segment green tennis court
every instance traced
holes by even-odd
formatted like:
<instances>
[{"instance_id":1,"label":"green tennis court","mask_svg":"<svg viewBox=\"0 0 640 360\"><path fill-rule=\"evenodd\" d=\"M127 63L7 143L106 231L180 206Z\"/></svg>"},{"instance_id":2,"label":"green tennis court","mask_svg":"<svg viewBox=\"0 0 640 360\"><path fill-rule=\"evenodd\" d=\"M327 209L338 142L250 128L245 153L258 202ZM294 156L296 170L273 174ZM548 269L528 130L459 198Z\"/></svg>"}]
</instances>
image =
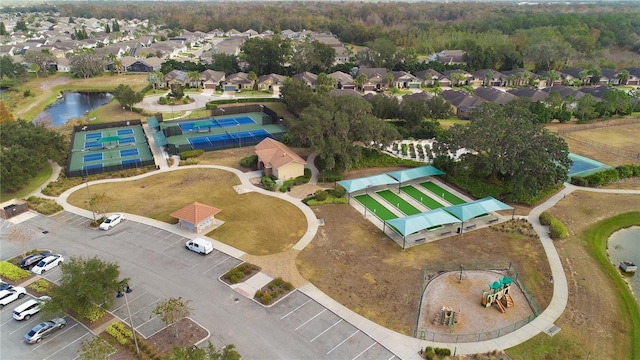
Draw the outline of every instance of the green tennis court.
<instances>
[{"instance_id":1,"label":"green tennis court","mask_svg":"<svg viewBox=\"0 0 640 360\"><path fill-rule=\"evenodd\" d=\"M358 195L353 197L358 201L364 206L372 213L379 218L384 221L397 218L397 216L376 200L366 193L362 195Z\"/></svg>"},{"instance_id":2,"label":"green tennis court","mask_svg":"<svg viewBox=\"0 0 640 360\"><path fill-rule=\"evenodd\" d=\"M432 182L429 181L427 182L420 183L421 186L433 193L437 196L450 203L453 205L464 204L466 202L453 194Z\"/></svg>"},{"instance_id":3,"label":"green tennis court","mask_svg":"<svg viewBox=\"0 0 640 360\"><path fill-rule=\"evenodd\" d=\"M422 212L417 209L392 191L387 189L388 190L383 190L376 192L379 196L386 200L391 206L395 206L399 210L406 215L412 215L417 214Z\"/></svg>"},{"instance_id":4,"label":"green tennis court","mask_svg":"<svg viewBox=\"0 0 640 360\"><path fill-rule=\"evenodd\" d=\"M438 208L444 207L444 205L438 202L429 196L423 193L412 185L408 185L400 188L402 192L410 196L417 201L418 201L431 210L434 210Z\"/></svg>"}]
</instances>

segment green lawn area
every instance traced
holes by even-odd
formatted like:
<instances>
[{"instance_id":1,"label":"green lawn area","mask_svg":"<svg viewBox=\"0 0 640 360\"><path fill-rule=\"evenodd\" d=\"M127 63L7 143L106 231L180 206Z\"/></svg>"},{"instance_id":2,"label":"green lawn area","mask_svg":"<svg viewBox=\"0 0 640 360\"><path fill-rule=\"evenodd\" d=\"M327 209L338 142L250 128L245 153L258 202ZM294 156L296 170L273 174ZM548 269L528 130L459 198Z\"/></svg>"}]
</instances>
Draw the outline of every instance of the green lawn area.
<instances>
[{"instance_id":1,"label":"green lawn area","mask_svg":"<svg viewBox=\"0 0 640 360\"><path fill-rule=\"evenodd\" d=\"M362 204L366 206L366 208L376 216L384 221L397 218L398 217L384 206L367 194L359 195L353 197Z\"/></svg>"},{"instance_id":2,"label":"green lawn area","mask_svg":"<svg viewBox=\"0 0 640 360\"><path fill-rule=\"evenodd\" d=\"M0 192L0 203L14 198L22 198L26 196L26 195L40 187L52 174L52 168L47 164L44 169L37 174L33 179L20 190L16 192L6 192L4 191Z\"/></svg>"},{"instance_id":3,"label":"green lawn area","mask_svg":"<svg viewBox=\"0 0 640 360\"><path fill-rule=\"evenodd\" d=\"M387 201L393 206L394 206L399 210L406 215L414 215L423 212L417 209L399 196L390 190L383 190L376 193Z\"/></svg>"},{"instance_id":4,"label":"green lawn area","mask_svg":"<svg viewBox=\"0 0 640 360\"><path fill-rule=\"evenodd\" d=\"M421 203L431 210L439 208L444 207L444 205L438 202L429 196L423 193L411 185L401 187L401 191L405 193Z\"/></svg>"},{"instance_id":5,"label":"green lawn area","mask_svg":"<svg viewBox=\"0 0 640 360\"><path fill-rule=\"evenodd\" d=\"M432 182L429 181L427 182L420 183L421 186L433 193L437 196L454 205L463 204L467 202L463 200Z\"/></svg>"}]
</instances>

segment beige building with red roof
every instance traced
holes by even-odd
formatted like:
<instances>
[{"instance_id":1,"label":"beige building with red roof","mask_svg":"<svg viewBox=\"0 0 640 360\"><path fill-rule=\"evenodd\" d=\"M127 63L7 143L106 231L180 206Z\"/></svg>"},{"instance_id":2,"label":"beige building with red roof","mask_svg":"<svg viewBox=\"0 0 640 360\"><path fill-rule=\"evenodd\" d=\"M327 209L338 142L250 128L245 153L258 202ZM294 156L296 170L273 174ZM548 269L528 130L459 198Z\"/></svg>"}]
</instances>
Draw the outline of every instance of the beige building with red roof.
<instances>
[{"instance_id":1,"label":"beige building with red roof","mask_svg":"<svg viewBox=\"0 0 640 360\"><path fill-rule=\"evenodd\" d=\"M298 177L304 175L304 168L307 162L285 145L278 141L270 138L266 138L255 146L255 152L258 157L258 168L264 170L267 177L273 175L282 180L286 180Z\"/></svg>"},{"instance_id":2,"label":"beige building with red roof","mask_svg":"<svg viewBox=\"0 0 640 360\"><path fill-rule=\"evenodd\" d=\"M212 230L223 223L215 219L215 215L223 210L200 203L196 202L187 206L170 214L173 217L179 220L178 225L182 228L198 233L202 233L206 230Z\"/></svg>"}]
</instances>

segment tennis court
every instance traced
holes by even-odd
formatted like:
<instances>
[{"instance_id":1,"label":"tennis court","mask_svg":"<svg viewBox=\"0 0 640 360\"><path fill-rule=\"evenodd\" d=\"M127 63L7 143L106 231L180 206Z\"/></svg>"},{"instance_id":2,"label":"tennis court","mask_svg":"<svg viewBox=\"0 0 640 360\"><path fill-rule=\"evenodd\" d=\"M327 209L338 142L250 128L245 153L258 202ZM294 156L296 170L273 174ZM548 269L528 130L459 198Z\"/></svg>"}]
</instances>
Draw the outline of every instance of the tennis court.
<instances>
[{"instance_id":1,"label":"tennis court","mask_svg":"<svg viewBox=\"0 0 640 360\"><path fill-rule=\"evenodd\" d=\"M396 194L390 190L386 189L386 190L377 191L376 194L377 194L391 205L406 215L412 215L417 214L422 212L413 206Z\"/></svg>"},{"instance_id":2,"label":"tennis court","mask_svg":"<svg viewBox=\"0 0 640 360\"><path fill-rule=\"evenodd\" d=\"M247 116L239 116L241 117L221 118L217 118L213 117L210 119L204 119L196 121L181 122L179 125L183 132L190 132L202 130L202 129L217 128L233 127L241 125L253 125L257 123L251 117Z\"/></svg>"},{"instance_id":3,"label":"tennis court","mask_svg":"<svg viewBox=\"0 0 640 360\"><path fill-rule=\"evenodd\" d=\"M402 192L403 192L428 208L429 210L434 210L445 206L439 203L428 195L422 192L411 185L407 185L400 188Z\"/></svg>"},{"instance_id":4,"label":"tennis court","mask_svg":"<svg viewBox=\"0 0 640 360\"><path fill-rule=\"evenodd\" d=\"M249 131L230 132L226 131L225 133L196 137L189 137L188 140L191 145L194 149L214 147L221 144L236 143L240 146L242 141L244 140L248 142L258 142L263 140L268 137L273 137L270 132L264 129L257 129Z\"/></svg>"},{"instance_id":5,"label":"tennis court","mask_svg":"<svg viewBox=\"0 0 640 360\"><path fill-rule=\"evenodd\" d=\"M150 165L155 165L153 157L140 122L140 120L113 124L98 124L86 126L75 127L72 136L72 148L67 165L67 173L69 177L86 175L109 171L113 171ZM114 127L106 127L110 125Z\"/></svg>"},{"instance_id":6,"label":"tennis court","mask_svg":"<svg viewBox=\"0 0 640 360\"><path fill-rule=\"evenodd\" d=\"M429 182L424 182L420 183L421 186L434 194L439 197L453 205L463 204L467 202L432 182L428 181Z\"/></svg>"}]
</instances>

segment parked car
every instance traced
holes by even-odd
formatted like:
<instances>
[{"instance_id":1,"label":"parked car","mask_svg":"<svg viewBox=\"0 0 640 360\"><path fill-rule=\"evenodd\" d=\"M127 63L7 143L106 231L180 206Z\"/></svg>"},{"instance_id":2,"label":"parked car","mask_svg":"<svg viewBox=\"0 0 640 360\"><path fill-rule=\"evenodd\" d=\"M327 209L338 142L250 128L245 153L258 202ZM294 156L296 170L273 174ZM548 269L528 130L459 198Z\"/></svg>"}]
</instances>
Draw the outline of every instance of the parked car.
<instances>
[{"instance_id":1,"label":"parked car","mask_svg":"<svg viewBox=\"0 0 640 360\"><path fill-rule=\"evenodd\" d=\"M13 288L13 286L11 284L3 282L0 279L0 291L5 290L7 290Z\"/></svg>"},{"instance_id":2,"label":"parked car","mask_svg":"<svg viewBox=\"0 0 640 360\"><path fill-rule=\"evenodd\" d=\"M42 296L35 299L31 299L14 309L13 314L13 318L19 321L23 320L27 320L33 315L37 314L40 310L42 304L51 299L49 296Z\"/></svg>"},{"instance_id":3,"label":"parked car","mask_svg":"<svg viewBox=\"0 0 640 360\"><path fill-rule=\"evenodd\" d=\"M25 342L29 344L39 343L42 339L63 328L66 324L66 320L63 318L54 318L54 319L40 323L31 329L24 337Z\"/></svg>"},{"instance_id":4,"label":"parked car","mask_svg":"<svg viewBox=\"0 0 640 360\"><path fill-rule=\"evenodd\" d=\"M18 299L23 298L26 294L26 289L22 287L13 287L6 290L0 290L0 310L6 305Z\"/></svg>"},{"instance_id":5,"label":"parked car","mask_svg":"<svg viewBox=\"0 0 640 360\"><path fill-rule=\"evenodd\" d=\"M41 260L50 255L52 253L47 251L47 252L32 254L26 257L21 260L20 265L21 268L26 269L30 268Z\"/></svg>"},{"instance_id":6,"label":"parked car","mask_svg":"<svg viewBox=\"0 0 640 360\"><path fill-rule=\"evenodd\" d=\"M199 253L203 255L211 253L213 250L213 246L211 242L207 240L200 238L195 238L195 239L187 241L185 245L187 249Z\"/></svg>"},{"instance_id":7,"label":"parked car","mask_svg":"<svg viewBox=\"0 0 640 360\"><path fill-rule=\"evenodd\" d=\"M100 225L99 228L102 230L108 230L120 223L124 220L124 215L122 214L113 214L105 219Z\"/></svg>"},{"instance_id":8,"label":"parked car","mask_svg":"<svg viewBox=\"0 0 640 360\"><path fill-rule=\"evenodd\" d=\"M51 255L46 257L39 262L33 267L31 271L36 274L43 274L47 271L57 266L63 262L64 258L60 254Z\"/></svg>"}]
</instances>

